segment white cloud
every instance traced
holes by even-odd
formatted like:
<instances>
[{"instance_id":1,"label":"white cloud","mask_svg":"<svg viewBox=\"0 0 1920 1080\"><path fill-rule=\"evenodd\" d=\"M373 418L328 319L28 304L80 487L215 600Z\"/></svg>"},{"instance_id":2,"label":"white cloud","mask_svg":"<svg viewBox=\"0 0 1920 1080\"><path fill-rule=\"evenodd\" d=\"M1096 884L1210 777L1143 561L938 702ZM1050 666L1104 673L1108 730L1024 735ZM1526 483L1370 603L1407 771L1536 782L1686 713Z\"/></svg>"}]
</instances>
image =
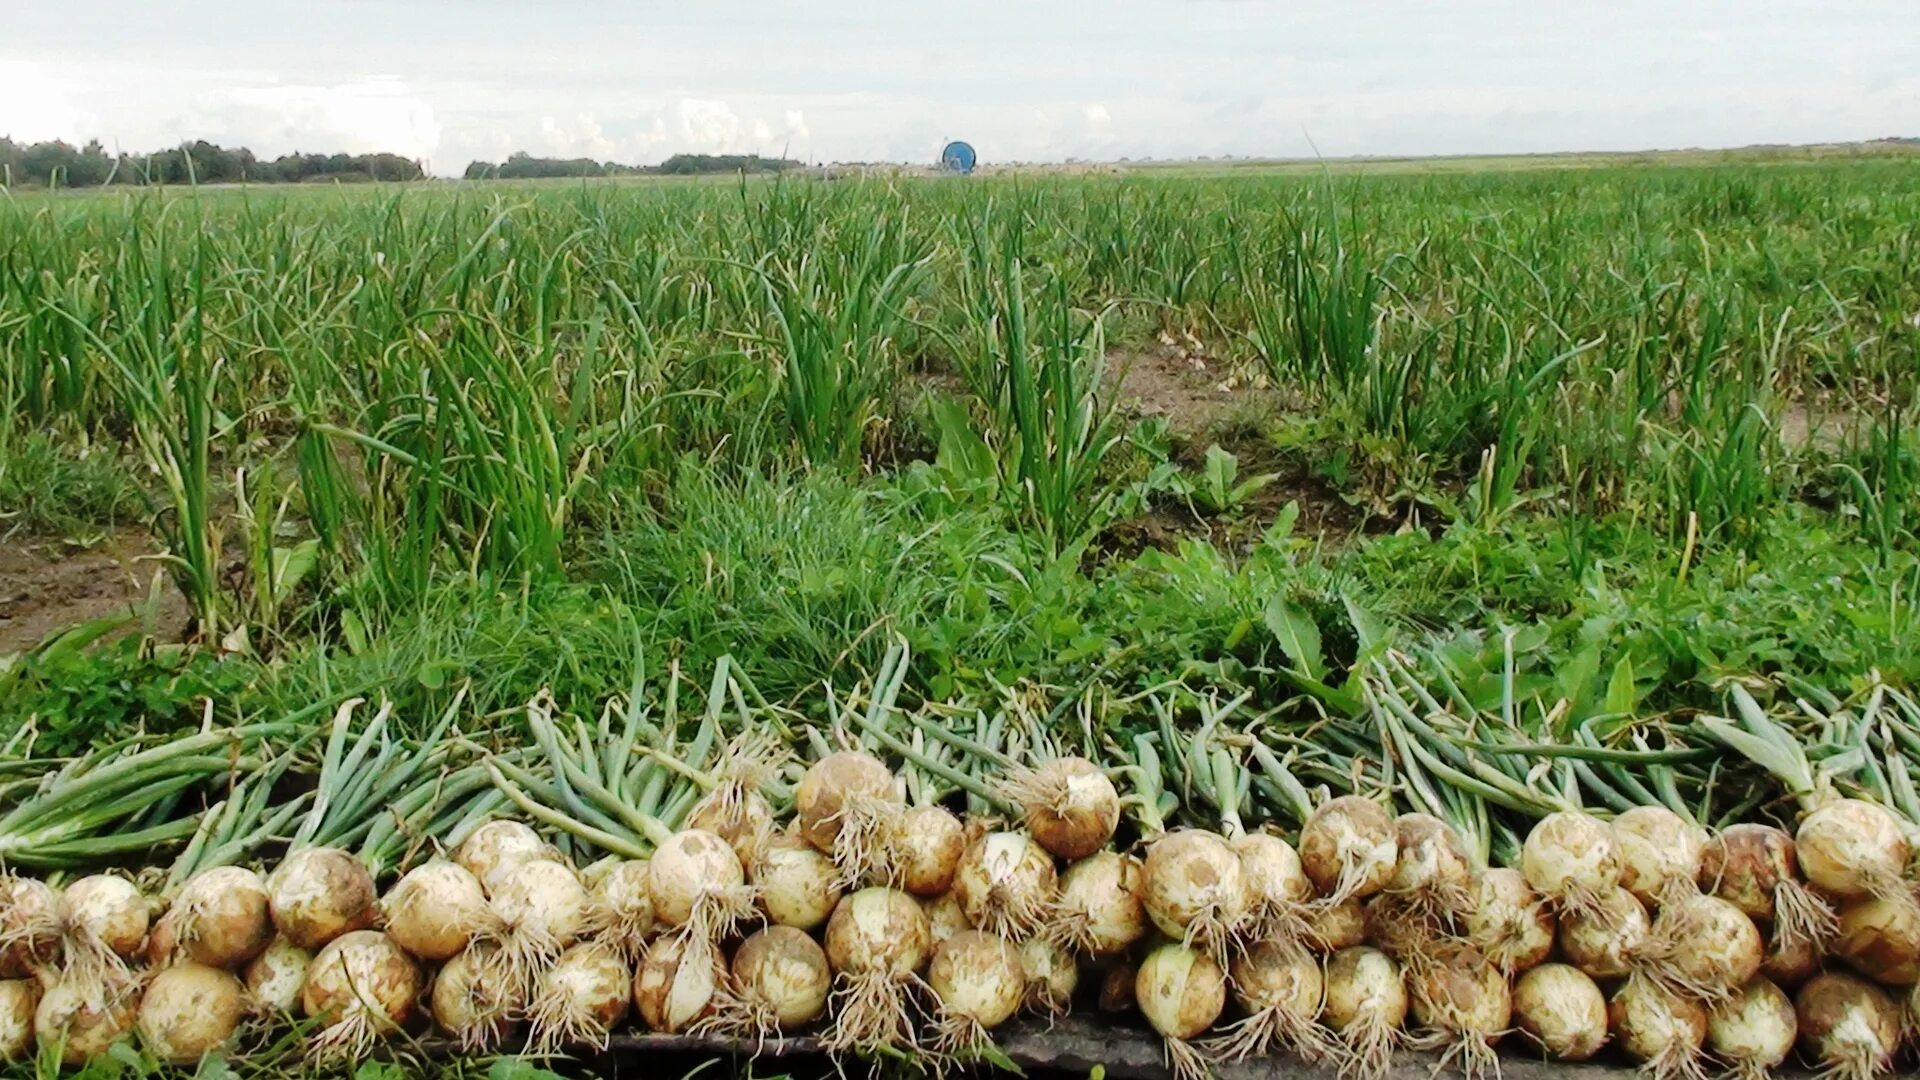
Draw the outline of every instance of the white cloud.
<instances>
[{"instance_id":1,"label":"white cloud","mask_svg":"<svg viewBox=\"0 0 1920 1080\"><path fill-rule=\"evenodd\" d=\"M682 133L690 147L713 152L724 152L732 148L741 126L740 118L724 101L688 98L679 101L678 112Z\"/></svg>"},{"instance_id":2,"label":"white cloud","mask_svg":"<svg viewBox=\"0 0 1920 1080\"><path fill-rule=\"evenodd\" d=\"M431 102L399 78L374 78L332 85L265 85L222 87L202 92L173 136L177 139L207 138L224 143L245 143L270 153L292 150L365 152L386 151L417 159L433 159L441 145L442 129Z\"/></svg>"}]
</instances>

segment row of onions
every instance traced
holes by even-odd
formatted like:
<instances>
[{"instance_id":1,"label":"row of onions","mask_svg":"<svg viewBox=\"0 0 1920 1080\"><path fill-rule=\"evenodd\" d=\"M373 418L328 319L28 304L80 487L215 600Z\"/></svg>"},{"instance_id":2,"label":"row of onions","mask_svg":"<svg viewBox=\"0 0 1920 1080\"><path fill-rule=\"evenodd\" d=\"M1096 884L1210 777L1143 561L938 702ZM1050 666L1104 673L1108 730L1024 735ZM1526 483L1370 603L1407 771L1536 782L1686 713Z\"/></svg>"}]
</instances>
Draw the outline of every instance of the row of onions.
<instances>
[{"instance_id":1,"label":"row of onions","mask_svg":"<svg viewBox=\"0 0 1920 1080\"><path fill-rule=\"evenodd\" d=\"M176 1065L248 1046L251 1033L292 1029L315 1060L360 1057L391 1041L437 1033L467 1052L563 1053L604 1045L622 1028L756 1040L813 1034L839 1055L909 1054L927 1063L1004 1062L993 1033L1020 1013L1143 1018L1180 1075L1285 1052L1359 1078L1381 1078L1401 1052L1427 1052L1472 1077L1496 1067L1500 1051L1572 1061L1623 1056L1659 1080L1689 1080L1713 1068L1754 1080L1797 1057L1844 1080L1866 1080L1893 1067L1920 1006L1920 905L1912 870L1912 802L1897 753L1907 700L1876 687L1863 709L1815 709L1828 735L1807 744L1737 687L1735 718L1698 717L1690 733L1786 798L1759 821L1702 822L1676 795L1702 782L1699 747L1579 736L1546 746L1508 709L1477 715L1414 681L1401 657L1361 683L1378 741L1370 759L1353 723L1288 743L1234 717L1244 700L1193 699L1189 718L1152 697L1155 726L1097 737L1086 697L1034 716L1016 697L997 715L956 707L896 708L906 658L897 651L866 690L826 700L826 724L765 701L723 663L700 709L684 709L677 671L657 701L636 687L593 722L556 716L544 694L526 707L523 745L485 745L455 730L456 702L418 741L394 737L386 709L363 721L351 700L313 738L314 784L288 785L290 755L270 748L305 728L299 721L116 748L34 781L0 782L18 796L0 822L0 853L20 856L0 879L0 1056L85 1064L123 1038ZM225 761L223 797L177 821L152 807L185 792ZM181 845L171 866L128 871L121 858L162 841ZM1061 751L1054 739L1078 727L1090 756Z\"/></svg>"}]
</instances>

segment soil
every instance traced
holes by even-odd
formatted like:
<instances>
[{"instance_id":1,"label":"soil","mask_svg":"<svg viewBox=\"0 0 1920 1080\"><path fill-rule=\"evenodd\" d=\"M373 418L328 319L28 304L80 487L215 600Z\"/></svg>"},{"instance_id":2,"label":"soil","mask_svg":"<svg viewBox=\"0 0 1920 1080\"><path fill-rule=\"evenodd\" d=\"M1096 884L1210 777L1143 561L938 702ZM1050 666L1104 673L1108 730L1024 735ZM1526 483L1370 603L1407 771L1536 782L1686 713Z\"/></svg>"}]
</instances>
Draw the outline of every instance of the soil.
<instances>
[{"instance_id":1,"label":"soil","mask_svg":"<svg viewBox=\"0 0 1920 1080\"><path fill-rule=\"evenodd\" d=\"M157 547L144 531L135 529L116 532L91 545L79 547L43 538L0 538L0 657L27 650L54 634L96 619L144 612L156 574L162 582L154 633L164 641L180 640L188 627L189 613L184 597L173 587L163 567L151 559Z\"/></svg>"},{"instance_id":2,"label":"soil","mask_svg":"<svg viewBox=\"0 0 1920 1080\"><path fill-rule=\"evenodd\" d=\"M1107 376L1115 381L1121 406L1139 416L1165 418L1170 432L1181 440L1204 447L1212 440L1227 446L1239 429L1254 429L1284 409L1285 402L1277 391L1232 369L1228 362L1210 354L1205 344L1193 337L1162 334L1156 345L1143 350L1110 350L1107 359Z\"/></svg>"}]
</instances>

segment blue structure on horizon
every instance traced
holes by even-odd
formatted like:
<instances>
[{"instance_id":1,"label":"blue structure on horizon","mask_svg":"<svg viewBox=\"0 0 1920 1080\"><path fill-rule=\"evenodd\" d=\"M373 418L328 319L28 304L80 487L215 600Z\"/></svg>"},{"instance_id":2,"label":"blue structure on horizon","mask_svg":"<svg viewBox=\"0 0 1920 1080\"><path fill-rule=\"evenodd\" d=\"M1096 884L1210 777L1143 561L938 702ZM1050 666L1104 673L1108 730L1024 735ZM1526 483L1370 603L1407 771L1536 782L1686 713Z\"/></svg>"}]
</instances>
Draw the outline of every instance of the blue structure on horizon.
<instances>
[{"instance_id":1,"label":"blue structure on horizon","mask_svg":"<svg viewBox=\"0 0 1920 1080\"><path fill-rule=\"evenodd\" d=\"M947 144L941 153L940 165L943 170L961 175L972 173L977 163L977 156L973 146L963 141L952 141Z\"/></svg>"}]
</instances>

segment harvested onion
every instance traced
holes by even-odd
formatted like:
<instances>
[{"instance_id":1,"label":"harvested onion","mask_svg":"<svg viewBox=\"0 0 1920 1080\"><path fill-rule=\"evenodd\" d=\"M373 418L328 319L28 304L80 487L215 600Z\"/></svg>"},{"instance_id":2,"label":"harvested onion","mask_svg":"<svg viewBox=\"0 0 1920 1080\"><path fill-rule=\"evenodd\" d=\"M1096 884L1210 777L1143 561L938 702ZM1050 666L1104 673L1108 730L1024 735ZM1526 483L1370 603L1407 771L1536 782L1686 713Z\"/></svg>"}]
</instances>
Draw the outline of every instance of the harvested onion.
<instances>
[{"instance_id":1,"label":"harvested onion","mask_svg":"<svg viewBox=\"0 0 1920 1080\"><path fill-rule=\"evenodd\" d=\"M1607 1001L1594 980L1576 967L1560 963L1544 963L1528 969L1513 983L1512 1002L1517 1028L1552 1059L1573 1062L1589 1060L1605 1044L1608 1034Z\"/></svg>"},{"instance_id":2,"label":"harvested onion","mask_svg":"<svg viewBox=\"0 0 1920 1080\"><path fill-rule=\"evenodd\" d=\"M1329 954L1365 943L1367 925L1366 908L1359 899L1349 899L1341 902L1314 906L1308 914L1305 941L1314 950Z\"/></svg>"},{"instance_id":3,"label":"harvested onion","mask_svg":"<svg viewBox=\"0 0 1920 1080\"><path fill-rule=\"evenodd\" d=\"M526 1002L525 990L506 977L498 957L500 946L495 942L478 940L443 964L433 979L429 1000L432 1017L442 1031L458 1041L463 1050L470 1053L484 1051L499 1045L512 1030Z\"/></svg>"},{"instance_id":4,"label":"harvested onion","mask_svg":"<svg viewBox=\"0 0 1920 1080\"><path fill-rule=\"evenodd\" d=\"M1679 899L1698 891L1696 880L1705 836L1701 829L1665 806L1649 805L1630 808L1612 820L1611 830L1620 865L1619 884L1652 910L1671 899Z\"/></svg>"},{"instance_id":5,"label":"harvested onion","mask_svg":"<svg viewBox=\"0 0 1920 1080\"><path fill-rule=\"evenodd\" d=\"M1246 935L1253 939L1299 941L1305 936L1315 888L1307 876L1296 850L1282 838L1267 832L1252 832L1237 837L1228 845L1241 861L1243 883L1248 891Z\"/></svg>"},{"instance_id":6,"label":"harvested onion","mask_svg":"<svg viewBox=\"0 0 1920 1080\"><path fill-rule=\"evenodd\" d=\"M239 979L229 972L193 963L172 966L158 973L147 986L137 1011L136 1026L143 1044L158 1060L175 1065L196 1064L206 1053L218 1049L231 1038L248 1010L247 994Z\"/></svg>"},{"instance_id":7,"label":"harvested onion","mask_svg":"<svg viewBox=\"0 0 1920 1080\"><path fill-rule=\"evenodd\" d=\"M39 999L33 1020L33 1033L42 1052L58 1047L60 1065L71 1068L79 1067L102 1055L132 1027L137 1003L136 995L124 994L102 1003L89 1003L82 992L61 979L48 986Z\"/></svg>"},{"instance_id":8,"label":"harvested onion","mask_svg":"<svg viewBox=\"0 0 1920 1080\"><path fill-rule=\"evenodd\" d=\"M1223 961L1229 940L1245 928L1249 895L1240 858L1220 837L1202 831L1181 829L1156 839L1149 847L1144 864L1144 904L1150 919L1167 935Z\"/></svg>"},{"instance_id":9,"label":"harvested onion","mask_svg":"<svg viewBox=\"0 0 1920 1080\"><path fill-rule=\"evenodd\" d=\"M774 925L749 936L735 952L731 966L731 998L726 1009L723 1029L754 1037L766 1037L801 1029L824 1014L832 985L832 974L824 950L806 933L791 926Z\"/></svg>"},{"instance_id":10,"label":"harvested onion","mask_svg":"<svg viewBox=\"0 0 1920 1080\"><path fill-rule=\"evenodd\" d=\"M1035 936L1020 942L1018 949L1025 976L1024 1006L1028 1011L1050 1017L1062 1016L1069 1011L1079 978L1079 967L1072 954L1063 946L1046 938Z\"/></svg>"},{"instance_id":11,"label":"harvested onion","mask_svg":"<svg viewBox=\"0 0 1920 1080\"><path fill-rule=\"evenodd\" d=\"M1877 898L1913 905L1912 887L1904 878L1913 850L1897 818L1883 806L1857 799L1834 799L1811 811L1799 825L1795 838L1798 867L1809 882L1840 900L1852 901Z\"/></svg>"},{"instance_id":12,"label":"harvested onion","mask_svg":"<svg viewBox=\"0 0 1920 1080\"><path fill-rule=\"evenodd\" d=\"M1017 769L1007 780L1004 791L1009 800L1023 809L1025 830L1050 854L1068 860L1084 858L1108 845L1117 826L1120 813L1120 798L1113 784L1096 764L1078 756L1052 760L1035 769Z\"/></svg>"},{"instance_id":13,"label":"harvested onion","mask_svg":"<svg viewBox=\"0 0 1920 1080\"><path fill-rule=\"evenodd\" d=\"M1867 1080L1889 1070L1900 1040L1901 1016L1898 1006L1883 990L1861 979L1841 973L1825 973L1811 979L1796 993L1795 1004L1799 1039L1806 1057L1822 1066L1822 1076L1840 1080Z\"/></svg>"},{"instance_id":14,"label":"harvested onion","mask_svg":"<svg viewBox=\"0 0 1920 1080\"><path fill-rule=\"evenodd\" d=\"M1305 871L1317 890L1330 902L1365 898L1385 888L1392 879L1399 853L1393 817L1375 801L1351 795L1334 798L1313 811L1302 829L1298 852Z\"/></svg>"},{"instance_id":15,"label":"harvested onion","mask_svg":"<svg viewBox=\"0 0 1920 1080\"><path fill-rule=\"evenodd\" d=\"M1523 844L1520 868L1530 886L1553 902L1561 912L1577 912L1597 905L1618 885L1621 867L1611 828L1594 817L1574 810L1551 813L1534 826Z\"/></svg>"},{"instance_id":16,"label":"harvested onion","mask_svg":"<svg viewBox=\"0 0 1920 1080\"><path fill-rule=\"evenodd\" d=\"M417 958L433 962L444 961L466 948L476 935L497 933L499 921L478 878L457 863L434 859L410 870L389 892L382 903L386 932L399 946Z\"/></svg>"},{"instance_id":17,"label":"harvested onion","mask_svg":"<svg viewBox=\"0 0 1920 1080\"><path fill-rule=\"evenodd\" d=\"M371 1047L376 1037L399 1029L411 1015L423 989L423 976L418 964L382 932L356 929L333 939L316 954L301 994L305 1016L322 1019L323 1028L310 1043L317 1055L324 1058L339 1055L358 1057Z\"/></svg>"},{"instance_id":18,"label":"harvested onion","mask_svg":"<svg viewBox=\"0 0 1920 1080\"><path fill-rule=\"evenodd\" d=\"M1656 974L1669 982L1670 987L1709 1004L1721 1001L1741 991L1758 973L1764 960L1764 942L1752 921L1733 904L1714 896L1696 895L1669 903L1655 920L1651 934L1652 948L1658 958L1654 966Z\"/></svg>"},{"instance_id":19,"label":"harvested onion","mask_svg":"<svg viewBox=\"0 0 1920 1080\"><path fill-rule=\"evenodd\" d=\"M1559 934L1560 949L1564 960L1592 978L1617 978L1630 974L1647 954L1652 923L1642 903L1629 891L1617 887L1603 894L1595 903L1583 909L1568 913L1560 919Z\"/></svg>"},{"instance_id":20,"label":"harvested onion","mask_svg":"<svg viewBox=\"0 0 1920 1080\"><path fill-rule=\"evenodd\" d=\"M129 989L132 975L126 963L143 945L150 922L145 899L131 882L118 876L101 874L82 878L65 887L61 905L64 915L64 977L95 1003L103 1003L108 995Z\"/></svg>"},{"instance_id":21,"label":"harvested onion","mask_svg":"<svg viewBox=\"0 0 1920 1080\"><path fill-rule=\"evenodd\" d=\"M967 846L966 830L954 813L936 805L914 807L901 814L895 824L890 857L891 867L901 889L918 897L938 896L950 888L959 862Z\"/></svg>"},{"instance_id":22,"label":"harvested onion","mask_svg":"<svg viewBox=\"0 0 1920 1080\"><path fill-rule=\"evenodd\" d=\"M1861 974L1878 982L1891 985L1908 985L1920 980L1920 909L1904 897L1877 896L1848 904L1840 913L1837 934L1831 944L1831 952Z\"/></svg>"},{"instance_id":23,"label":"harvested onion","mask_svg":"<svg viewBox=\"0 0 1920 1080\"><path fill-rule=\"evenodd\" d=\"M1039 926L1051 909L1057 893L1057 874L1051 856L1025 833L996 831L977 838L962 856L953 878L953 892L974 927L1008 937L1023 936Z\"/></svg>"},{"instance_id":24,"label":"harvested onion","mask_svg":"<svg viewBox=\"0 0 1920 1080\"><path fill-rule=\"evenodd\" d=\"M1407 911L1420 918L1448 923L1471 910L1479 872L1458 831L1446 822L1425 813L1405 813L1395 819L1396 862L1385 891L1399 899Z\"/></svg>"},{"instance_id":25,"label":"harvested onion","mask_svg":"<svg viewBox=\"0 0 1920 1080\"><path fill-rule=\"evenodd\" d=\"M1837 927L1834 916L1828 906L1799 882L1795 842L1782 830L1761 824L1740 824L1731 826L1708 841L1702 853L1699 876L1701 888L1731 902L1756 922L1771 922L1780 941L1793 941L1803 937L1817 945L1825 944Z\"/></svg>"},{"instance_id":26,"label":"harvested onion","mask_svg":"<svg viewBox=\"0 0 1920 1080\"><path fill-rule=\"evenodd\" d=\"M1614 994L1608 1005L1609 1026L1616 1044L1631 1057L1642 1063L1643 1071L1655 1080L1698 1080L1703 1074L1700 1059L1707 1026L1707 1012L1701 1005L1668 992L1650 979L1628 979Z\"/></svg>"},{"instance_id":27,"label":"harvested onion","mask_svg":"<svg viewBox=\"0 0 1920 1080\"><path fill-rule=\"evenodd\" d=\"M1318 960L1296 947L1263 940L1236 955L1229 968L1229 984L1234 1000L1245 1016L1228 1027L1209 1047L1222 1059L1234 1061L1268 1057L1280 1049L1290 1050L1312 1063L1338 1057L1338 1045L1317 1025L1324 999L1324 980Z\"/></svg>"},{"instance_id":28,"label":"harvested onion","mask_svg":"<svg viewBox=\"0 0 1920 1080\"><path fill-rule=\"evenodd\" d=\"M974 928L965 911L953 893L949 892L938 897L921 900L921 907L928 922L931 945L936 947L955 933Z\"/></svg>"},{"instance_id":29,"label":"harvested onion","mask_svg":"<svg viewBox=\"0 0 1920 1080\"><path fill-rule=\"evenodd\" d=\"M1734 995L1721 1002L1711 1010L1708 1021L1707 1044L1712 1056L1729 1066L1733 1080L1763 1080L1786 1059L1796 1041L1797 1019L1793 1003L1781 989L1765 978L1755 978Z\"/></svg>"},{"instance_id":30,"label":"harvested onion","mask_svg":"<svg viewBox=\"0 0 1920 1080\"><path fill-rule=\"evenodd\" d=\"M811 932L824 924L842 894L839 871L828 857L804 842L785 836L775 836L764 845L749 870L749 878L757 893L758 904L771 923Z\"/></svg>"},{"instance_id":31,"label":"harvested onion","mask_svg":"<svg viewBox=\"0 0 1920 1080\"><path fill-rule=\"evenodd\" d=\"M60 955L65 922L64 902L60 893L36 879L0 874L0 978L19 978L35 973L41 968L52 964Z\"/></svg>"},{"instance_id":32,"label":"harvested onion","mask_svg":"<svg viewBox=\"0 0 1920 1080\"><path fill-rule=\"evenodd\" d=\"M1227 989L1225 977L1218 963L1209 954L1174 942L1155 948L1139 966L1133 987L1137 1006L1163 1040L1169 1066L1177 1078L1196 1080L1208 1074L1203 1054L1191 1043L1212 1026L1224 1010Z\"/></svg>"},{"instance_id":33,"label":"harvested onion","mask_svg":"<svg viewBox=\"0 0 1920 1080\"><path fill-rule=\"evenodd\" d=\"M260 953L272 940L275 930L269 914L269 895L264 881L251 870L229 866L207 870L190 878L182 888L168 917L174 919L169 935L176 951L193 962L226 969L236 968Z\"/></svg>"},{"instance_id":34,"label":"harvested onion","mask_svg":"<svg viewBox=\"0 0 1920 1080\"><path fill-rule=\"evenodd\" d=\"M817 849L835 859L845 885L855 886L887 878L896 820L903 813L903 800L890 770L874 756L860 751L841 751L821 759L808 768L795 790L795 819L800 835Z\"/></svg>"},{"instance_id":35,"label":"harvested onion","mask_svg":"<svg viewBox=\"0 0 1920 1080\"><path fill-rule=\"evenodd\" d=\"M1463 920L1467 940L1492 962L1510 974L1525 971L1543 962L1553 950L1557 922L1543 899L1517 870L1496 867L1481 874L1474 900Z\"/></svg>"},{"instance_id":36,"label":"harvested onion","mask_svg":"<svg viewBox=\"0 0 1920 1080\"><path fill-rule=\"evenodd\" d=\"M342 934L374 925L378 897L372 876L360 860L337 848L317 847L298 850L287 856L268 878L269 912L278 933L303 948L315 951Z\"/></svg>"},{"instance_id":37,"label":"harvested onion","mask_svg":"<svg viewBox=\"0 0 1920 1080\"><path fill-rule=\"evenodd\" d=\"M1506 975L1469 947L1441 950L1424 963L1408 968L1409 1001L1415 1021L1430 1033L1425 1045L1442 1047L1441 1065L1456 1061L1461 1072L1471 1079L1499 1069L1493 1046L1509 1026L1512 1015L1512 999Z\"/></svg>"},{"instance_id":38,"label":"harvested onion","mask_svg":"<svg viewBox=\"0 0 1920 1080\"><path fill-rule=\"evenodd\" d=\"M32 979L0 979L0 1063L11 1063L23 1060L31 1051L34 1045L34 1020L41 993L39 981Z\"/></svg>"},{"instance_id":39,"label":"harvested onion","mask_svg":"<svg viewBox=\"0 0 1920 1080\"><path fill-rule=\"evenodd\" d=\"M835 1049L867 1051L888 1047L911 1047L914 1042L914 1025L908 990L929 959L933 948L927 919L918 902L906 893L884 887L868 887L843 897L827 924L824 948L840 984L835 994L837 1022L829 1042Z\"/></svg>"},{"instance_id":40,"label":"harvested onion","mask_svg":"<svg viewBox=\"0 0 1920 1080\"><path fill-rule=\"evenodd\" d=\"M276 1016L290 1014L299 1006L301 992L313 958L313 954L282 937L276 937L261 953L246 964L243 971L243 982L248 993L250 1011L260 1014Z\"/></svg>"},{"instance_id":41,"label":"harvested onion","mask_svg":"<svg viewBox=\"0 0 1920 1080\"><path fill-rule=\"evenodd\" d=\"M590 924L590 896L572 868L547 859L533 859L516 864L500 873L490 899L501 926L502 949L496 959L505 967L505 976L517 987L528 987L538 967L549 962L577 941Z\"/></svg>"},{"instance_id":42,"label":"harvested onion","mask_svg":"<svg viewBox=\"0 0 1920 1080\"><path fill-rule=\"evenodd\" d=\"M507 819L498 819L483 823L472 831L455 849L454 860L476 877L490 895L504 875L519 864L537 859L554 859L555 854L530 827L521 822Z\"/></svg>"},{"instance_id":43,"label":"harvested onion","mask_svg":"<svg viewBox=\"0 0 1920 1080\"><path fill-rule=\"evenodd\" d=\"M719 994L727 976L718 949L711 942L680 933L658 937L650 947L633 983L633 1003L648 1028L666 1034L679 1034L687 1031L711 1015L720 1003Z\"/></svg>"},{"instance_id":44,"label":"harvested onion","mask_svg":"<svg viewBox=\"0 0 1920 1080\"><path fill-rule=\"evenodd\" d=\"M736 737L726 749L716 770L719 780L690 811L682 827L709 832L722 838L736 853L743 866L752 862L764 841L774 832L774 814L760 789L777 769L780 747L764 732L752 732Z\"/></svg>"},{"instance_id":45,"label":"harvested onion","mask_svg":"<svg viewBox=\"0 0 1920 1080\"><path fill-rule=\"evenodd\" d=\"M1027 985L1019 951L1005 939L978 931L965 931L950 938L934 951L926 977L938 1006L935 1028L935 1054L947 1057L973 1057L990 1045L989 1031L1008 1020L1021 1004Z\"/></svg>"},{"instance_id":46,"label":"harvested onion","mask_svg":"<svg viewBox=\"0 0 1920 1080\"><path fill-rule=\"evenodd\" d=\"M646 860L618 860L605 867L591 883L588 920L590 935L614 947L628 963L638 963L656 923L652 898L650 863Z\"/></svg>"},{"instance_id":47,"label":"harvested onion","mask_svg":"<svg viewBox=\"0 0 1920 1080\"><path fill-rule=\"evenodd\" d=\"M1347 1066L1353 1073L1367 1080L1381 1080L1389 1073L1393 1051L1404 1039L1402 1030L1408 1010L1408 998L1400 967L1383 952L1369 947L1357 946L1341 950L1329 960L1325 974L1325 1021L1342 1042Z\"/></svg>"},{"instance_id":48,"label":"harvested onion","mask_svg":"<svg viewBox=\"0 0 1920 1080\"><path fill-rule=\"evenodd\" d=\"M606 944L593 942L571 946L539 975L528 1008L531 1044L551 1054L570 1044L587 1044L604 1051L613 1028L627 1015L632 975L618 951Z\"/></svg>"},{"instance_id":49,"label":"harvested onion","mask_svg":"<svg viewBox=\"0 0 1920 1080\"><path fill-rule=\"evenodd\" d=\"M714 941L724 937L754 913L754 890L746 884L744 869L734 849L721 836L698 829L684 829L670 837L656 849L650 864L648 879L654 917L666 927L685 927L688 933Z\"/></svg>"},{"instance_id":50,"label":"harvested onion","mask_svg":"<svg viewBox=\"0 0 1920 1080\"><path fill-rule=\"evenodd\" d=\"M1138 858L1103 850L1071 864L1059 878L1058 898L1043 933L1046 937L1075 951L1092 956L1112 955L1129 947L1145 935L1149 922L1141 896L1144 870Z\"/></svg>"}]
</instances>

